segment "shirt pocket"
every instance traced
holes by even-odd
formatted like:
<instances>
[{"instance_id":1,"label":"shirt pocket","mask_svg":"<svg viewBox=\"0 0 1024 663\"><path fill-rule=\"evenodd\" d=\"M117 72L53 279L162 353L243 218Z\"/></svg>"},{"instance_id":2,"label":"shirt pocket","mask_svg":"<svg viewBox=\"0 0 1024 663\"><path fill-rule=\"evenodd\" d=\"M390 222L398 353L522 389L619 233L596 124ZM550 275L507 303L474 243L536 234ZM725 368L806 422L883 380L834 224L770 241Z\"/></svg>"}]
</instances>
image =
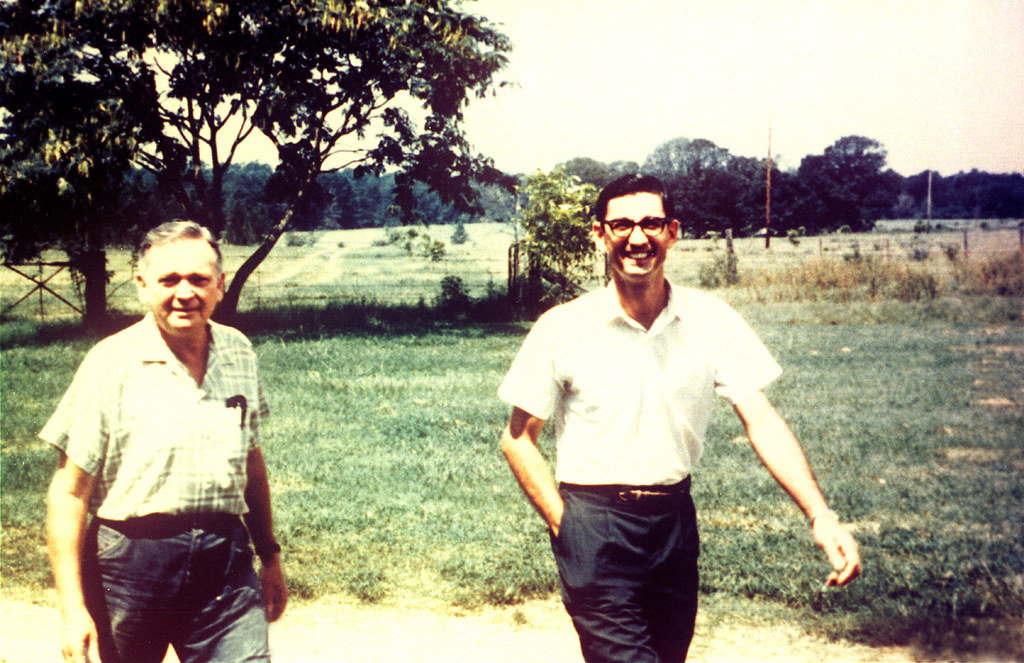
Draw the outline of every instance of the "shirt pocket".
<instances>
[{"instance_id":1,"label":"shirt pocket","mask_svg":"<svg viewBox=\"0 0 1024 663\"><path fill-rule=\"evenodd\" d=\"M208 464L204 471L223 491L244 490L246 470L248 429L243 424L243 411L247 420L250 415L241 408L236 407L228 408L221 402L204 401L200 406L203 424L199 434L204 438L202 455Z\"/></svg>"}]
</instances>

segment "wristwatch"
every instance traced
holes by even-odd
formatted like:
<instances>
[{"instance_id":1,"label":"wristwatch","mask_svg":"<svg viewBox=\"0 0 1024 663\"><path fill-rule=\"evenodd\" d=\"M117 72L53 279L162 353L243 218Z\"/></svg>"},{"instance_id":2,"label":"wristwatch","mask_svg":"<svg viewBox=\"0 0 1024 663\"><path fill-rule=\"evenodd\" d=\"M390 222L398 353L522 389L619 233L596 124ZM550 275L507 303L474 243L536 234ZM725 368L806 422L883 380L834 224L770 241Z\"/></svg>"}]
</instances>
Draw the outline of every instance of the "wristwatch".
<instances>
[{"instance_id":1,"label":"wristwatch","mask_svg":"<svg viewBox=\"0 0 1024 663\"><path fill-rule=\"evenodd\" d=\"M256 554L261 560L265 560L275 554L280 553L282 549L279 543L275 542L266 544L254 547Z\"/></svg>"}]
</instances>

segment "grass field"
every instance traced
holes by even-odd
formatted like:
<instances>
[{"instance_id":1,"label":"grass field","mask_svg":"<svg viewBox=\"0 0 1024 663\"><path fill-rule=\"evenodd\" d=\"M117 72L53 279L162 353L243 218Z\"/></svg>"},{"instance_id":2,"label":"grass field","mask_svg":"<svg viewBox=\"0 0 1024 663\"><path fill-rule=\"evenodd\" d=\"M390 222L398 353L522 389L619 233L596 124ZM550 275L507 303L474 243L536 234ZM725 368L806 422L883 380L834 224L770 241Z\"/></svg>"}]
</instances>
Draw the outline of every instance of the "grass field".
<instances>
[{"instance_id":1,"label":"grass field","mask_svg":"<svg viewBox=\"0 0 1024 663\"><path fill-rule=\"evenodd\" d=\"M927 302L813 300L781 303L734 289L720 292L736 302L787 371L768 394L799 435L833 507L854 524L865 562L865 576L843 591L822 589L827 564L814 546L802 517L759 464L727 406L717 408L694 489L703 539L701 592L791 607L819 631L874 644L917 643L925 654L1021 660L1024 654L1024 335L1020 297L943 297ZM422 308L405 311L369 306L307 313L296 307L242 320L256 347L273 412L264 429L279 532L292 591L301 599L346 594L368 601L429 597L463 604L511 603L552 593L557 583L544 526L521 494L497 447L508 410L494 394L529 325L433 322ZM2 460L2 573L5 592L50 587L42 530L45 489L55 456L35 439L94 339L66 326L36 332L5 322L0 377Z\"/></svg>"},{"instance_id":2,"label":"grass field","mask_svg":"<svg viewBox=\"0 0 1024 663\"><path fill-rule=\"evenodd\" d=\"M414 243L411 256L400 243L387 243L388 230L380 228L290 234L283 238L246 283L241 305L243 311L317 302L362 301L415 304L421 301L431 304L445 275L459 276L472 296L482 297L489 289L504 289L507 283L509 246L517 239L510 224L467 224L468 243L451 245L452 227L434 225L422 232L447 244L444 258L434 261L419 255L419 244ZM855 257L883 264L910 265L916 273L929 273L937 295L955 291L966 264L1008 254L1021 247L1020 232L1008 221L986 230L971 229L965 253L963 232L837 234L799 239L796 245L784 238L773 238L770 250L765 251L763 238L736 239L735 247L743 288L729 293L734 301L753 301L770 297L795 299L794 287L760 287L766 276L784 274L809 263L824 264L826 271ZM703 274L724 256L725 240L679 240L670 254L666 272L675 283L698 285ZM108 250L108 307L126 313L142 312L134 287L131 251ZM74 320L76 313L49 294L37 292L9 312L8 319ZM32 284L14 271L0 269L0 310L4 310L31 290ZM83 303L67 269L54 276L46 285L80 308ZM246 259L253 247L224 246L225 264L229 276ZM852 293L839 288L829 295L837 299L869 299L877 292ZM19 268L37 279L51 276L53 268ZM44 259L55 262L67 259L62 252L44 253ZM595 260L595 288L603 271ZM808 283L807 274L798 274L798 283ZM798 298L806 299L809 291L805 287Z\"/></svg>"}]
</instances>

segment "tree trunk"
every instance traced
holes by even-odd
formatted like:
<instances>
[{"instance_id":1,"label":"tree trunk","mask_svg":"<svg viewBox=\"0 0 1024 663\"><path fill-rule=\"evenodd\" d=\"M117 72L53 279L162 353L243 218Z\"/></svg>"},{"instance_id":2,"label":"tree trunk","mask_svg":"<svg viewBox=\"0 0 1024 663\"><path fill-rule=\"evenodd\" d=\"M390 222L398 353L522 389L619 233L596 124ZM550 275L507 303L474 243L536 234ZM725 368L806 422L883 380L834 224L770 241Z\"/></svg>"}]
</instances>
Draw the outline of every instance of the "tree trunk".
<instances>
[{"instance_id":1,"label":"tree trunk","mask_svg":"<svg viewBox=\"0 0 1024 663\"><path fill-rule=\"evenodd\" d=\"M271 251L284 232L294 213L295 206L292 205L273 229L265 237L263 241L253 254L246 259L233 276L223 299L218 306L214 317L219 321L229 324L236 316L242 290L247 280Z\"/></svg>"},{"instance_id":2,"label":"tree trunk","mask_svg":"<svg viewBox=\"0 0 1024 663\"><path fill-rule=\"evenodd\" d=\"M93 249L83 253L80 260L79 269L85 279L85 313L84 318L87 325L94 326L101 324L106 319L106 291L107 279L105 250L101 249Z\"/></svg>"}]
</instances>

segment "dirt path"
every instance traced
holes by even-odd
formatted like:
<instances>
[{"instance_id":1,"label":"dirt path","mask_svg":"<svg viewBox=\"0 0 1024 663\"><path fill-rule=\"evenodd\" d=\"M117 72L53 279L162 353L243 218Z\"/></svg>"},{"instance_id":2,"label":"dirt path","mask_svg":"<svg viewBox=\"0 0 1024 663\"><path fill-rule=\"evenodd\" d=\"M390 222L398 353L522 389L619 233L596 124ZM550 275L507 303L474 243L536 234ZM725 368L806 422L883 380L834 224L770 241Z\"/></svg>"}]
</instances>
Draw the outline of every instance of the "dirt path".
<instances>
[{"instance_id":1,"label":"dirt path","mask_svg":"<svg viewBox=\"0 0 1024 663\"><path fill-rule=\"evenodd\" d=\"M558 601L537 601L509 608L462 612L440 605L367 606L322 602L293 605L282 619L271 627L271 641L275 663L341 662L366 663L578 663L581 659L575 634ZM817 640L788 625L754 628L740 623L709 624L700 619L690 661L716 663L747 661L795 663L826 661L837 663L870 662L903 662L913 660L909 652L902 649L879 649ZM61 661L55 640L60 621L54 608L25 601L4 599L0 604L0 663L45 663ZM166 663L177 661L171 654Z\"/></svg>"}]
</instances>

